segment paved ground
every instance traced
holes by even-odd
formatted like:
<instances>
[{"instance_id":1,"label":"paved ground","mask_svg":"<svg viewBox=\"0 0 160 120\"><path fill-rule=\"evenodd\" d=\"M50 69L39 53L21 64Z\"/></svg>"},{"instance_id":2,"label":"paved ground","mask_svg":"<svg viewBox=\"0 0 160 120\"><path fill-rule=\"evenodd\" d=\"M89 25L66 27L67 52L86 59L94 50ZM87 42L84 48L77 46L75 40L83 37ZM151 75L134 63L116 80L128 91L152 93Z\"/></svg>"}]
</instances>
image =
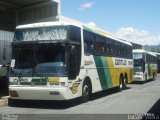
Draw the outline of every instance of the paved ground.
<instances>
[{"instance_id":1,"label":"paved ground","mask_svg":"<svg viewBox=\"0 0 160 120\"><path fill-rule=\"evenodd\" d=\"M68 114L67 118L78 119L83 119L81 118L90 119L95 119L101 116L101 118L116 119L122 119L122 120L134 117L132 114L140 118L142 114L146 113L150 115L149 113L160 114L160 75L158 75L157 79L154 81L147 82L146 84L129 84L128 89L123 91L119 92L115 90L110 90L107 92L102 92L94 95L91 101L88 102L83 104L80 103L76 100L68 102L62 102L36 101L32 101L26 102L21 100L19 104L15 104L15 106L8 106L1 108L0 109L0 114L24 114L19 116L19 117L26 118L25 115L28 114L33 114L29 116L34 119L38 116L40 117L37 119L48 119L52 117L57 118L61 119L66 118L66 116L64 114ZM83 114L83 116L81 115L77 115L75 114ZM85 115L87 114L93 114L91 115ZM58 114L62 114L64 115L60 115ZM74 114L76 115L72 115L70 114ZM103 114L105 115L100 115Z\"/></svg>"}]
</instances>

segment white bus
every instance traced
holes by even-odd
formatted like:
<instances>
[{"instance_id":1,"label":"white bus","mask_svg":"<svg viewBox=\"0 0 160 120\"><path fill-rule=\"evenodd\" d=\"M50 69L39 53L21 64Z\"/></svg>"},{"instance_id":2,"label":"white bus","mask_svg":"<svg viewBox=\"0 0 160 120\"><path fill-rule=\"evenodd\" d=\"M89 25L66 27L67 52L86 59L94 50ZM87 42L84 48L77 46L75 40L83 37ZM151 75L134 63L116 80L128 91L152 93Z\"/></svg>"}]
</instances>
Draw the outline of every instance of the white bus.
<instances>
[{"instance_id":1,"label":"white bus","mask_svg":"<svg viewBox=\"0 0 160 120\"><path fill-rule=\"evenodd\" d=\"M128 42L122 41L97 28L86 25L64 22L47 22L45 23L38 23L26 25L19 26L17 27L12 45L12 56L10 76L10 83L9 87L11 100L12 99L39 100L67 100L79 97L81 97L82 101L87 102L91 94L97 92L111 88L116 87L120 87L121 89L125 89L127 83L133 82L133 64L132 45Z\"/></svg>"},{"instance_id":2,"label":"white bus","mask_svg":"<svg viewBox=\"0 0 160 120\"><path fill-rule=\"evenodd\" d=\"M136 49L138 50L133 50L134 67L134 81L141 81L145 82L150 79L155 79L155 78L157 74L157 59L156 54L152 53L153 52L146 51L142 49Z\"/></svg>"}]
</instances>

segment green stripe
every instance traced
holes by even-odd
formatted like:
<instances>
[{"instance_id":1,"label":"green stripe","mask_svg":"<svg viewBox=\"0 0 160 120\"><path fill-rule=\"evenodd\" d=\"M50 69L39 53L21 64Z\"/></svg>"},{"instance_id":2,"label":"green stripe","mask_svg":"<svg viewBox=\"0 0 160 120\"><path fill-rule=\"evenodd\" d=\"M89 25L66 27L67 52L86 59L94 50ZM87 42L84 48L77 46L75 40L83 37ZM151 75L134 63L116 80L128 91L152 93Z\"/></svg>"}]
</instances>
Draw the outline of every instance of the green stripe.
<instances>
[{"instance_id":1,"label":"green stripe","mask_svg":"<svg viewBox=\"0 0 160 120\"><path fill-rule=\"evenodd\" d=\"M107 59L107 57L100 57L102 58L103 66L106 68L104 69L103 69L105 73L105 77L107 82L108 88L112 88L113 87L112 83L112 79L110 71L109 66Z\"/></svg>"},{"instance_id":2,"label":"green stripe","mask_svg":"<svg viewBox=\"0 0 160 120\"><path fill-rule=\"evenodd\" d=\"M42 78L43 79L39 78L41 79L32 79L32 81L30 81L36 85L47 85L47 81L49 81L45 78L46 79Z\"/></svg>"},{"instance_id":3,"label":"green stripe","mask_svg":"<svg viewBox=\"0 0 160 120\"><path fill-rule=\"evenodd\" d=\"M94 58L96 65L97 70L101 85L102 89L112 88L113 84L112 86L112 81L110 71L108 68L109 68L108 62L106 57L98 56L94 56ZM105 70L104 68L105 66Z\"/></svg>"}]
</instances>

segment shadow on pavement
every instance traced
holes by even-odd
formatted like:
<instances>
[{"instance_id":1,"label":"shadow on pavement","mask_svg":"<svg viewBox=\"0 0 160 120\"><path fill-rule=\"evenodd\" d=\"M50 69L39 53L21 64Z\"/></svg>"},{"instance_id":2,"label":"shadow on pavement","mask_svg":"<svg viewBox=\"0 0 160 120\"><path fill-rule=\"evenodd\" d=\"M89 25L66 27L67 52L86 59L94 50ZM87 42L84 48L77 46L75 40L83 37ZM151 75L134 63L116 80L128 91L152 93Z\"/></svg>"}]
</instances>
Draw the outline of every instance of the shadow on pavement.
<instances>
[{"instance_id":1,"label":"shadow on pavement","mask_svg":"<svg viewBox=\"0 0 160 120\"><path fill-rule=\"evenodd\" d=\"M146 116L145 114L142 120L152 119L151 118L154 120L160 120L160 98L151 108L147 113Z\"/></svg>"},{"instance_id":2,"label":"shadow on pavement","mask_svg":"<svg viewBox=\"0 0 160 120\"><path fill-rule=\"evenodd\" d=\"M17 100L9 99L8 102L8 106L15 107L26 108L30 108L45 109L66 109L80 104L80 101L77 99L72 100L68 101L55 101L39 100Z\"/></svg>"},{"instance_id":3,"label":"shadow on pavement","mask_svg":"<svg viewBox=\"0 0 160 120\"><path fill-rule=\"evenodd\" d=\"M9 95L8 90L2 89L0 89L0 98L6 96L8 96Z\"/></svg>"},{"instance_id":4,"label":"shadow on pavement","mask_svg":"<svg viewBox=\"0 0 160 120\"><path fill-rule=\"evenodd\" d=\"M81 99L79 98L77 98L72 100L66 101L49 101L33 100L17 100L9 99L8 102L8 106L14 107L29 108L47 109L67 109L73 107L74 107L81 104ZM92 94L90 101L91 99L91 101L95 100L99 98L105 97L112 94L119 92L120 91L116 88L112 89L110 89L100 92ZM130 87L126 88L126 90L131 88L128 88Z\"/></svg>"},{"instance_id":5,"label":"shadow on pavement","mask_svg":"<svg viewBox=\"0 0 160 120\"><path fill-rule=\"evenodd\" d=\"M8 79L4 77L2 77L4 78L0 77L0 98L4 96L8 96L9 95L8 84Z\"/></svg>"},{"instance_id":6,"label":"shadow on pavement","mask_svg":"<svg viewBox=\"0 0 160 120\"><path fill-rule=\"evenodd\" d=\"M117 88L113 88L105 90L101 92L99 92L92 94L91 100L95 100L99 98L105 97L110 95L113 94L120 92L121 92L118 87ZM130 87L128 87L124 90L126 90L130 89ZM123 89L122 91L124 91Z\"/></svg>"},{"instance_id":7,"label":"shadow on pavement","mask_svg":"<svg viewBox=\"0 0 160 120\"><path fill-rule=\"evenodd\" d=\"M137 84L141 85L149 83L154 81L156 80L150 79L145 82L146 81L134 81L131 83L129 84L136 84L139 85Z\"/></svg>"}]
</instances>

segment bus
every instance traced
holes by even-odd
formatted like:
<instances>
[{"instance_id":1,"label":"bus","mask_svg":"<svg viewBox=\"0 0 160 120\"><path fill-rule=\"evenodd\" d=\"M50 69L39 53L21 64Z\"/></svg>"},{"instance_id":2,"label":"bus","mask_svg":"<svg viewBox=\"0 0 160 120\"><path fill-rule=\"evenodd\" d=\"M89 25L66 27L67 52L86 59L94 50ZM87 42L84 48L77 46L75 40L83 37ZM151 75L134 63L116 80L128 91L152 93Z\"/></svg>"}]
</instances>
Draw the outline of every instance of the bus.
<instances>
[{"instance_id":1,"label":"bus","mask_svg":"<svg viewBox=\"0 0 160 120\"><path fill-rule=\"evenodd\" d=\"M117 87L121 89L125 89L127 84L133 81L133 64L132 45L128 42L122 41L116 38L104 31L96 27L84 24L65 22L59 21L57 22L51 22L37 23L25 25L18 26L16 29L14 39L12 43L12 55L10 75L9 81L10 81L9 89L10 95L11 100L23 99L28 100L68 100L76 98L81 98L82 102L87 102L89 99L92 93L98 92L104 90L115 87Z\"/></svg>"},{"instance_id":2,"label":"bus","mask_svg":"<svg viewBox=\"0 0 160 120\"><path fill-rule=\"evenodd\" d=\"M157 73L160 73L160 53L156 53L154 52L157 56Z\"/></svg>"},{"instance_id":3,"label":"bus","mask_svg":"<svg viewBox=\"0 0 160 120\"><path fill-rule=\"evenodd\" d=\"M150 79L155 79L155 78L157 75L157 59L156 54L155 54L152 52L146 51L142 49L136 49L138 50L133 50L134 67L134 81L141 81L145 82Z\"/></svg>"}]
</instances>

